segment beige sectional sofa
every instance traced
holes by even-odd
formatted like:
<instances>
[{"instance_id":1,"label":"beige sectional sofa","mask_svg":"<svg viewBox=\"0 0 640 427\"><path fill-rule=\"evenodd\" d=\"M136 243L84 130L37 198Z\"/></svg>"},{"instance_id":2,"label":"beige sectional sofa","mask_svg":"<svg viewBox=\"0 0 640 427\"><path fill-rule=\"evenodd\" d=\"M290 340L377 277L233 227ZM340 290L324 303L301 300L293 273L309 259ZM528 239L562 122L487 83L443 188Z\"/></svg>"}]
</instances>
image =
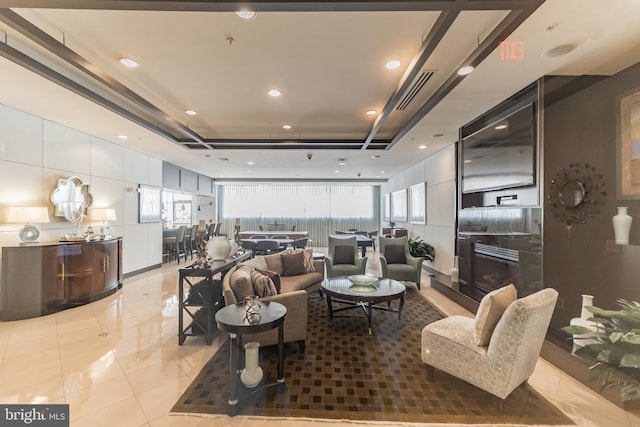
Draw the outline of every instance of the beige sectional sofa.
<instances>
[{"instance_id":1,"label":"beige sectional sofa","mask_svg":"<svg viewBox=\"0 0 640 427\"><path fill-rule=\"evenodd\" d=\"M324 278L324 261L318 260L311 261L316 271L297 275L283 276L283 266L280 253L263 256L257 256L234 267L225 275L223 282L223 293L226 305L234 304L242 301L247 293L251 294L250 288L251 276L248 271L255 269L274 272L280 275L281 290L279 294L260 298L265 301L275 301L284 305L287 309L284 325L284 342L297 342L303 352L305 347L307 319L307 294L320 290L320 285ZM263 346L273 345L278 343L277 328L254 335L246 335L242 337L243 342L257 341Z\"/></svg>"}]
</instances>

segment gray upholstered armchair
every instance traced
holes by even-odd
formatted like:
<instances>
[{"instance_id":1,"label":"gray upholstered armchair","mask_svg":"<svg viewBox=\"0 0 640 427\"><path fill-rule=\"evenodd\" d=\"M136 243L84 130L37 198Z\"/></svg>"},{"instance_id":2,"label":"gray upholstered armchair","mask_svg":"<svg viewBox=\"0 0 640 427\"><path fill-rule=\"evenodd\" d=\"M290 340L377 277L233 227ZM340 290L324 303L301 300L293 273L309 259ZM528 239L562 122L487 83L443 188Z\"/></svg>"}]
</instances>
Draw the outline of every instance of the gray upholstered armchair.
<instances>
[{"instance_id":1,"label":"gray upholstered armchair","mask_svg":"<svg viewBox=\"0 0 640 427\"><path fill-rule=\"evenodd\" d=\"M383 278L388 278L401 281L406 281L415 282L418 289L420 289L421 274L423 258L413 257L410 253L408 243L408 236L397 238L390 238L379 236L380 270Z\"/></svg>"},{"instance_id":2,"label":"gray upholstered armchair","mask_svg":"<svg viewBox=\"0 0 640 427\"><path fill-rule=\"evenodd\" d=\"M428 372L432 375L435 368L448 373L480 388L504 400L516 388L527 380L533 372L556 304L558 292L550 288L544 289L521 299L516 299L515 287L511 285L487 294L483 299L475 319L462 316L452 316L429 324L422 330L422 361L429 366Z\"/></svg>"},{"instance_id":3,"label":"gray upholstered armchair","mask_svg":"<svg viewBox=\"0 0 640 427\"><path fill-rule=\"evenodd\" d=\"M352 235L346 235L334 236L330 235L329 240L328 253L325 258L325 264L328 278L360 274L361 275L365 274L367 257L360 257L358 253L357 238Z\"/></svg>"}]
</instances>

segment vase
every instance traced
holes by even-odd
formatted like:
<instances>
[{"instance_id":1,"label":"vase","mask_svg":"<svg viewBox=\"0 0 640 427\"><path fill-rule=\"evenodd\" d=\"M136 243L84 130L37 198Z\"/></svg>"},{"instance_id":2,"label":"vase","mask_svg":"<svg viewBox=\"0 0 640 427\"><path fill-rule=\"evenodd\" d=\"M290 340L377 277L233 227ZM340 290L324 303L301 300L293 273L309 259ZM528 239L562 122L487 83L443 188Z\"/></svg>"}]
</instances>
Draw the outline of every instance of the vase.
<instances>
[{"instance_id":1,"label":"vase","mask_svg":"<svg viewBox=\"0 0 640 427\"><path fill-rule=\"evenodd\" d=\"M582 320L587 320L592 317L593 317L593 314L586 309L587 306L593 306L593 304L594 296L590 295L583 294L582 296L581 317Z\"/></svg>"},{"instance_id":2,"label":"vase","mask_svg":"<svg viewBox=\"0 0 640 427\"><path fill-rule=\"evenodd\" d=\"M237 253L239 249L239 247L238 243L234 240L229 240L230 247L230 251L228 255L230 257L235 256Z\"/></svg>"},{"instance_id":3,"label":"vase","mask_svg":"<svg viewBox=\"0 0 640 427\"><path fill-rule=\"evenodd\" d=\"M260 344L257 342L249 342L244 345L245 353L245 368L241 370L240 378L242 383L249 388L253 388L259 384L263 377L263 370L258 364L259 350Z\"/></svg>"},{"instance_id":4,"label":"vase","mask_svg":"<svg viewBox=\"0 0 640 427\"><path fill-rule=\"evenodd\" d=\"M458 282L459 280L459 270L458 266L459 258L460 257L456 256L454 258L454 265L452 269L451 267L451 278L452 282Z\"/></svg>"},{"instance_id":5,"label":"vase","mask_svg":"<svg viewBox=\"0 0 640 427\"><path fill-rule=\"evenodd\" d=\"M209 257L214 260L222 260L226 259L229 255L231 248L229 241L226 236L212 236L209 240L207 244L207 250Z\"/></svg>"},{"instance_id":6,"label":"vase","mask_svg":"<svg viewBox=\"0 0 640 427\"><path fill-rule=\"evenodd\" d=\"M618 244L625 245L629 244L629 234L632 222L632 217L627 214L627 207L618 207L618 212L612 219L614 229L615 237L615 243Z\"/></svg>"}]
</instances>

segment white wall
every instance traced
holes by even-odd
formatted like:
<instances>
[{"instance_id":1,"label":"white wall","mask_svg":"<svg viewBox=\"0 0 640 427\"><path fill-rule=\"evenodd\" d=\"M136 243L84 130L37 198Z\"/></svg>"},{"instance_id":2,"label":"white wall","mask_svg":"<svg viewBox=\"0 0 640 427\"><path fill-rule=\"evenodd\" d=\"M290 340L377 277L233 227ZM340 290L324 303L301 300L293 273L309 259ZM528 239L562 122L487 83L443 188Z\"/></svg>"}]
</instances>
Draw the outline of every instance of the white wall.
<instances>
[{"instance_id":1,"label":"white wall","mask_svg":"<svg viewBox=\"0 0 640 427\"><path fill-rule=\"evenodd\" d=\"M162 223L138 224L138 193L126 191L128 187L137 187L139 183L162 187L162 161L86 134L0 104L0 247L19 245L18 231L24 224L5 224L7 206L49 206L50 223L41 225L40 242L54 242L73 229L72 225L62 217L55 217L53 206L49 198L59 179L77 175L84 183L89 183L94 200L92 207L111 207L116 209L117 220L111 222L112 235L123 236L123 274L162 263ZM82 229L100 224L85 219Z\"/></svg>"},{"instance_id":2,"label":"white wall","mask_svg":"<svg viewBox=\"0 0 640 427\"><path fill-rule=\"evenodd\" d=\"M409 236L413 238L418 236L435 247L436 257L433 263L434 268L444 273L448 273L453 265L455 250L455 198L456 192L455 169L455 145L451 145L390 178L387 184L381 186L381 195L403 189L408 189L412 185L422 182L426 182L427 189L426 212L426 224L415 224L396 221L396 227L406 227L409 231ZM387 227L388 223L384 221L380 227Z\"/></svg>"}]
</instances>

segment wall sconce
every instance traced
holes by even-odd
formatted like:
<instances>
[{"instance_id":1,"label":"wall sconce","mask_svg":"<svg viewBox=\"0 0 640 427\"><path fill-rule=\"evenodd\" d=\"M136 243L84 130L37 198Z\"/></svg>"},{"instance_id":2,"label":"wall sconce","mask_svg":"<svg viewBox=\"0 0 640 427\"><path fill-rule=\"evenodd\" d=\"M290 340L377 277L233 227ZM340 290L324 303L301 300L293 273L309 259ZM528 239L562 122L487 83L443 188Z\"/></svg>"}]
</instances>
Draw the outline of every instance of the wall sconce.
<instances>
[{"instance_id":1,"label":"wall sconce","mask_svg":"<svg viewBox=\"0 0 640 427\"><path fill-rule=\"evenodd\" d=\"M26 225L20 230L19 235L21 241L26 244L33 244L38 243L38 239L40 235L40 231L37 226L32 224L49 223L48 207L9 207L7 214L7 223L26 223Z\"/></svg>"},{"instance_id":2,"label":"wall sconce","mask_svg":"<svg viewBox=\"0 0 640 427\"><path fill-rule=\"evenodd\" d=\"M104 222L101 225L101 233L105 239L110 237L110 225L109 221L116 221L116 210L112 208L96 208L91 210L91 220L102 221Z\"/></svg>"}]
</instances>

